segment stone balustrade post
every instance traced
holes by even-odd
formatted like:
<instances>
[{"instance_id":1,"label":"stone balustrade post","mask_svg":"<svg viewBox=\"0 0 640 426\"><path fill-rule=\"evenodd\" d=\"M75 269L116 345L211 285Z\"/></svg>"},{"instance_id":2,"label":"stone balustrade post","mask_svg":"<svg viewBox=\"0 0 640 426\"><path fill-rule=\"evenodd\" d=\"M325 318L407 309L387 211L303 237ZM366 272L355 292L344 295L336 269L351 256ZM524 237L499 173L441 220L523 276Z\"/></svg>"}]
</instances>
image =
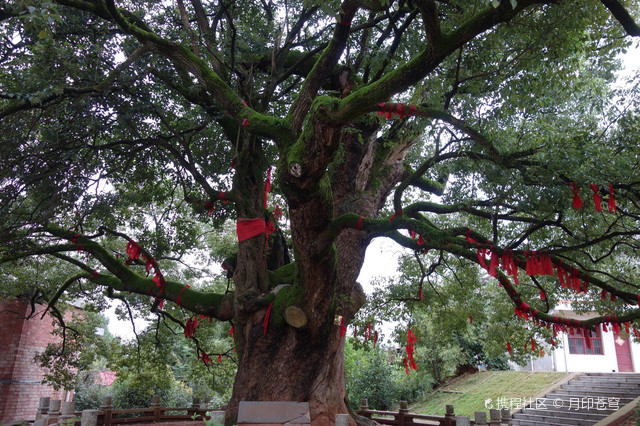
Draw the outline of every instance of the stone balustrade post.
<instances>
[{"instance_id":1,"label":"stone balustrade post","mask_svg":"<svg viewBox=\"0 0 640 426\"><path fill-rule=\"evenodd\" d=\"M97 425L99 410L84 410L83 412L82 410L81 421L81 426L95 426Z\"/></svg>"},{"instance_id":2,"label":"stone balustrade post","mask_svg":"<svg viewBox=\"0 0 640 426\"><path fill-rule=\"evenodd\" d=\"M39 401L39 406L36 415L36 420L38 420L48 414L48 410L49 412L50 397L41 397Z\"/></svg>"},{"instance_id":3,"label":"stone balustrade post","mask_svg":"<svg viewBox=\"0 0 640 426\"><path fill-rule=\"evenodd\" d=\"M478 426L487 426L487 413L483 411L476 411L475 414L475 425Z\"/></svg>"}]
</instances>

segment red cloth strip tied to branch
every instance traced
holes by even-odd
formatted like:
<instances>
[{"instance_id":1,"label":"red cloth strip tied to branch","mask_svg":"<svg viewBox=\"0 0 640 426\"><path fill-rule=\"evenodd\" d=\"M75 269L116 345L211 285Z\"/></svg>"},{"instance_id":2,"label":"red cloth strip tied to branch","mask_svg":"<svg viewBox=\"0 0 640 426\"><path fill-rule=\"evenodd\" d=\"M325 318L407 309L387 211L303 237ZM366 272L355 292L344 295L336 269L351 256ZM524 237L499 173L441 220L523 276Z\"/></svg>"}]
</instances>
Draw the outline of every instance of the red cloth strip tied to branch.
<instances>
[{"instance_id":1,"label":"red cloth strip tied to branch","mask_svg":"<svg viewBox=\"0 0 640 426\"><path fill-rule=\"evenodd\" d=\"M506 346L507 344L507 349L509 353L510 357L512 354L512 349L509 341L507 341Z\"/></svg>"},{"instance_id":2,"label":"red cloth strip tied to branch","mask_svg":"<svg viewBox=\"0 0 640 426\"><path fill-rule=\"evenodd\" d=\"M271 311L274 303L273 300L269 305L265 314L265 316L263 322L263 335L266 335Z\"/></svg>"},{"instance_id":3,"label":"red cloth strip tied to branch","mask_svg":"<svg viewBox=\"0 0 640 426\"><path fill-rule=\"evenodd\" d=\"M601 212L602 209L601 204L601 198L599 194L599 190L598 185L594 184L590 184L590 189L592 190L593 194L594 205L595 209L597 212Z\"/></svg>"},{"instance_id":4,"label":"red cloth strip tied to branch","mask_svg":"<svg viewBox=\"0 0 640 426\"><path fill-rule=\"evenodd\" d=\"M192 318L189 318L186 323L184 328L184 332L185 338L192 338L195 334L198 321L197 319L197 315Z\"/></svg>"},{"instance_id":5,"label":"red cloth strip tied to branch","mask_svg":"<svg viewBox=\"0 0 640 426\"><path fill-rule=\"evenodd\" d=\"M190 285L186 284L182 289L178 295L176 302L177 305L180 306L181 306L181 297L183 293L186 289L186 288L190 288Z\"/></svg>"},{"instance_id":6,"label":"red cloth strip tied to branch","mask_svg":"<svg viewBox=\"0 0 640 426\"><path fill-rule=\"evenodd\" d=\"M608 208L609 212L612 213L616 213L617 211L616 204L614 196L614 190L613 185L609 184L608 187L609 191Z\"/></svg>"},{"instance_id":7,"label":"red cloth strip tied to branch","mask_svg":"<svg viewBox=\"0 0 640 426\"><path fill-rule=\"evenodd\" d=\"M579 187L577 183L575 182L571 182L570 184L570 188L573 195L572 206L573 208L577 210L581 208L583 203L582 200L579 195Z\"/></svg>"},{"instance_id":8,"label":"red cloth strip tied to branch","mask_svg":"<svg viewBox=\"0 0 640 426\"><path fill-rule=\"evenodd\" d=\"M414 359L413 355L414 351L414 344L416 341L416 339L413 333L412 333L411 329L408 329L407 334L408 343L407 344L406 349L408 361L408 364L411 369L417 370L417 366Z\"/></svg>"},{"instance_id":9,"label":"red cloth strip tied to branch","mask_svg":"<svg viewBox=\"0 0 640 426\"><path fill-rule=\"evenodd\" d=\"M478 242L471 237L472 230L470 229L468 229L467 232L465 239L467 241L473 244L477 243Z\"/></svg>"},{"instance_id":10,"label":"red cloth strip tied to branch","mask_svg":"<svg viewBox=\"0 0 640 426\"><path fill-rule=\"evenodd\" d=\"M134 240L130 239L127 245L126 251L128 256L129 256L129 261L136 260L139 258L142 253L142 250L140 246Z\"/></svg>"},{"instance_id":11,"label":"red cloth strip tied to branch","mask_svg":"<svg viewBox=\"0 0 640 426\"><path fill-rule=\"evenodd\" d=\"M264 218L248 219L243 218L239 218L237 224L236 228L238 240L240 242L246 240L264 233L270 234L273 233L272 228L267 226L265 222Z\"/></svg>"},{"instance_id":12,"label":"red cloth strip tied to branch","mask_svg":"<svg viewBox=\"0 0 640 426\"><path fill-rule=\"evenodd\" d=\"M487 252L487 249L478 249L477 252L477 256L481 267L488 271L489 269L485 261L485 257Z\"/></svg>"},{"instance_id":13,"label":"red cloth strip tied to branch","mask_svg":"<svg viewBox=\"0 0 640 426\"><path fill-rule=\"evenodd\" d=\"M551 259L547 253L545 253L541 255L538 266L539 266L539 270L538 271L540 275L544 275L553 276L554 274L553 269L553 265Z\"/></svg>"},{"instance_id":14,"label":"red cloth strip tied to branch","mask_svg":"<svg viewBox=\"0 0 640 426\"><path fill-rule=\"evenodd\" d=\"M388 221L389 223L393 221L396 217L402 216L403 214L402 210L396 212L392 215Z\"/></svg>"},{"instance_id":15,"label":"red cloth strip tied to branch","mask_svg":"<svg viewBox=\"0 0 640 426\"><path fill-rule=\"evenodd\" d=\"M227 202L229 201L225 199L226 195L226 192L222 191L218 193L218 199L224 203L225 204L229 203ZM212 209L209 214L210 216L212 212Z\"/></svg>"},{"instance_id":16,"label":"red cloth strip tied to branch","mask_svg":"<svg viewBox=\"0 0 640 426\"><path fill-rule=\"evenodd\" d=\"M497 271L496 269L498 265L499 267L499 257L497 253L493 250L490 251L491 257L490 265L488 271L489 275L494 277L497 278Z\"/></svg>"},{"instance_id":17,"label":"red cloth strip tied to branch","mask_svg":"<svg viewBox=\"0 0 640 426\"><path fill-rule=\"evenodd\" d=\"M267 209L267 200L268 194L271 190L271 179L272 167L270 167L267 172L267 177L264 184L263 205L264 209Z\"/></svg>"},{"instance_id":18,"label":"red cloth strip tied to branch","mask_svg":"<svg viewBox=\"0 0 640 426\"><path fill-rule=\"evenodd\" d=\"M518 275L518 269L515 264L513 257L512 250L504 250L502 257L502 267L507 275L511 275L514 279L515 285L519 284Z\"/></svg>"}]
</instances>

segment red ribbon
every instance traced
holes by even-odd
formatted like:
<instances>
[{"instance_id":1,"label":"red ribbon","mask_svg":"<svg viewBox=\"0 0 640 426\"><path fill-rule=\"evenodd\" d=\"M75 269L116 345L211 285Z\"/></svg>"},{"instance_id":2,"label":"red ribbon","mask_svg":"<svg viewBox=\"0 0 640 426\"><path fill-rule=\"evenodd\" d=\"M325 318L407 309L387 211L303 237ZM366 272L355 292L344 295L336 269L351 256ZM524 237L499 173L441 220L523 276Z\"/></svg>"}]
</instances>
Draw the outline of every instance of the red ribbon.
<instances>
[{"instance_id":1,"label":"red ribbon","mask_svg":"<svg viewBox=\"0 0 640 426\"><path fill-rule=\"evenodd\" d=\"M248 219L243 218L239 218L237 223L236 230L239 243L246 240L264 233L270 234L273 233L272 227L268 227L265 222L264 218Z\"/></svg>"},{"instance_id":2,"label":"red ribbon","mask_svg":"<svg viewBox=\"0 0 640 426\"><path fill-rule=\"evenodd\" d=\"M241 124L242 127L246 127L250 125L248 118L244 118Z\"/></svg>"},{"instance_id":3,"label":"red ribbon","mask_svg":"<svg viewBox=\"0 0 640 426\"><path fill-rule=\"evenodd\" d=\"M546 298L544 290L540 290L540 298L541 300L545 300Z\"/></svg>"},{"instance_id":4,"label":"red ribbon","mask_svg":"<svg viewBox=\"0 0 640 426\"><path fill-rule=\"evenodd\" d=\"M401 209L400 211L394 213L390 218L388 222L392 222L397 216L402 216L403 213Z\"/></svg>"},{"instance_id":5,"label":"red ribbon","mask_svg":"<svg viewBox=\"0 0 640 426\"><path fill-rule=\"evenodd\" d=\"M341 320L340 329L341 337L344 337L346 333L347 328L345 325L344 317L342 317Z\"/></svg>"},{"instance_id":6,"label":"red ribbon","mask_svg":"<svg viewBox=\"0 0 640 426\"><path fill-rule=\"evenodd\" d=\"M208 215L209 216L211 216L214 210L214 203L210 201L206 201L204 205L205 209L207 209Z\"/></svg>"},{"instance_id":7,"label":"red ribbon","mask_svg":"<svg viewBox=\"0 0 640 426\"><path fill-rule=\"evenodd\" d=\"M226 193L227 192L222 191L218 193L218 198L221 202L222 200L224 204L227 204L228 202L229 201L225 199ZM210 216L213 211L213 209L211 207L209 214Z\"/></svg>"},{"instance_id":8,"label":"red ribbon","mask_svg":"<svg viewBox=\"0 0 640 426\"><path fill-rule=\"evenodd\" d=\"M470 324L474 323L473 322L473 316L471 315L470 314L469 319Z\"/></svg>"},{"instance_id":9,"label":"red ribbon","mask_svg":"<svg viewBox=\"0 0 640 426\"><path fill-rule=\"evenodd\" d=\"M378 339L378 333L376 330L374 333L374 341L373 346L375 349Z\"/></svg>"},{"instance_id":10,"label":"red ribbon","mask_svg":"<svg viewBox=\"0 0 640 426\"><path fill-rule=\"evenodd\" d=\"M477 256L479 260L480 266L486 270L487 270L490 268L486 265L484 257L486 254L487 249L478 249L477 252Z\"/></svg>"},{"instance_id":11,"label":"red ribbon","mask_svg":"<svg viewBox=\"0 0 640 426\"><path fill-rule=\"evenodd\" d=\"M183 287L179 294L177 298L176 303L179 306L181 306L181 297L186 288L190 288L190 284L189 286L188 284Z\"/></svg>"},{"instance_id":12,"label":"red ribbon","mask_svg":"<svg viewBox=\"0 0 640 426\"><path fill-rule=\"evenodd\" d=\"M535 351L535 342L533 338L533 337L530 338L531 342L531 350L534 351Z\"/></svg>"},{"instance_id":13,"label":"red ribbon","mask_svg":"<svg viewBox=\"0 0 640 426\"><path fill-rule=\"evenodd\" d=\"M197 324L197 316L192 317L194 318L189 318L186 323L184 328L184 332L185 338L191 338L195 335Z\"/></svg>"},{"instance_id":14,"label":"red ribbon","mask_svg":"<svg viewBox=\"0 0 640 426\"><path fill-rule=\"evenodd\" d=\"M610 296L610 300L611 302L615 302L616 300L616 295L613 293L611 293Z\"/></svg>"},{"instance_id":15,"label":"red ribbon","mask_svg":"<svg viewBox=\"0 0 640 426\"><path fill-rule=\"evenodd\" d=\"M473 244L476 243L478 242L471 237L472 230L470 229L468 229L467 232L465 239L467 241Z\"/></svg>"},{"instance_id":16,"label":"red ribbon","mask_svg":"<svg viewBox=\"0 0 640 426\"><path fill-rule=\"evenodd\" d=\"M408 343L407 344L406 349L408 361L408 364L411 369L417 370L417 366L413 357L414 349L414 345L413 345L416 341L416 339L414 335L411 330L412 329L408 329L407 334Z\"/></svg>"},{"instance_id":17,"label":"red ribbon","mask_svg":"<svg viewBox=\"0 0 640 426\"><path fill-rule=\"evenodd\" d=\"M364 219L363 216L360 216L359 220L358 218L357 226L357 230L360 231L362 227L363 219Z\"/></svg>"},{"instance_id":18,"label":"red ribbon","mask_svg":"<svg viewBox=\"0 0 640 426\"><path fill-rule=\"evenodd\" d=\"M610 213L616 213L617 211L616 204L614 196L614 189L612 184L608 184L609 192L608 209Z\"/></svg>"},{"instance_id":19,"label":"red ribbon","mask_svg":"<svg viewBox=\"0 0 640 426\"><path fill-rule=\"evenodd\" d=\"M149 272L152 267L157 270L155 262L155 258L150 258L152 259L147 260L146 265L146 272Z\"/></svg>"},{"instance_id":20,"label":"red ribbon","mask_svg":"<svg viewBox=\"0 0 640 426\"><path fill-rule=\"evenodd\" d=\"M268 194L271 190L271 179L272 167L270 167L267 172L267 178L265 179L264 190L264 204L263 202L264 209L267 209L267 196Z\"/></svg>"},{"instance_id":21,"label":"red ribbon","mask_svg":"<svg viewBox=\"0 0 640 426\"><path fill-rule=\"evenodd\" d=\"M129 257L129 261L133 260L137 260L140 256L142 252L141 248L134 240L130 239L127 246L126 251Z\"/></svg>"},{"instance_id":22,"label":"red ribbon","mask_svg":"<svg viewBox=\"0 0 640 426\"><path fill-rule=\"evenodd\" d=\"M595 209L596 211L601 212L601 198L599 194L599 190L598 185L594 184L590 184L590 187L593 192L593 197Z\"/></svg>"},{"instance_id":23,"label":"red ribbon","mask_svg":"<svg viewBox=\"0 0 640 426\"><path fill-rule=\"evenodd\" d=\"M507 341L507 349L510 355L512 355L512 349L510 344L511 343Z\"/></svg>"},{"instance_id":24,"label":"red ribbon","mask_svg":"<svg viewBox=\"0 0 640 426\"><path fill-rule=\"evenodd\" d=\"M572 204L573 208L577 210L581 208L583 203L579 195L579 187L577 183L575 182L571 182L570 185L571 192L573 193L573 199Z\"/></svg>"},{"instance_id":25,"label":"red ribbon","mask_svg":"<svg viewBox=\"0 0 640 426\"><path fill-rule=\"evenodd\" d=\"M496 269L499 264L499 257L497 253L495 251L491 250L491 259L489 269L488 271L489 275L497 278L497 273Z\"/></svg>"},{"instance_id":26,"label":"red ribbon","mask_svg":"<svg viewBox=\"0 0 640 426\"><path fill-rule=\"evenodd\" d=\"M618 323L617 322L613 322L612 326L614 334L620 334L620 328Z\"/></svg>"},{"instance_id":27,"label":"red ribbon","mask_svg":"<svg viewBox=\"0 0 640 426\"><path fill-rule=\"evenodd\" d=\"M406 356L405 358L404 356L403 361L405 368L405 372L408 376L409 372L408 363Z\"/></svg>"},{"instance_id":28,"label":"red ribbon","mask_svg":"<svg viewBox=\"0 0 640 426\"><path fill-rule=\"evenodd\" d=\"M71 240L73 244L75 244L78 251L79 252L81 252L83 249L83 245L81 244L76 243L77 238L81 236L81 234L75 234ZM77 211L76 214L77 216Z\"/></svg>"},{"instance_id":29,"label":"red ribbon","mask_svg":"<svg viewBox=\"0 0 640 426\"><path fill-rule=\"evenodd\" d=\"M274 301L272 301L269 305L265 314L265 316L263 322L263 333L265 336L267 331L270 315L270 313L274 303Z\"/></svg>"}]
</instances>

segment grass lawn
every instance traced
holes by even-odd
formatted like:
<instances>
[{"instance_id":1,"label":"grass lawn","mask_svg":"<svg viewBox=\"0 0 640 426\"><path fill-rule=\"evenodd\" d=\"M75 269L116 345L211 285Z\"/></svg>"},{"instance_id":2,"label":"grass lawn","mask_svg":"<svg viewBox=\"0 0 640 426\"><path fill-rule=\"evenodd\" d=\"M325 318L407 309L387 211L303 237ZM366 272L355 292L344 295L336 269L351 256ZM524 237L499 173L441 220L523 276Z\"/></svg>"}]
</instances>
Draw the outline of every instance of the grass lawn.
<instances>
[{"instance_id":1,"label":"grass lawn","mask_svg":"<svg viewBox=\"0 0 640 426\"><path fill-rule=\"evenodd\" d=\"M485 407L485 401L492 400L488 403L494 406L489 408L499 408L498 403L506 404L508 409L514 408L521 401L536 397L539 393L555 383L567 377L569 373L549 373L543 372L539 373L508 371L486 371L467 375L454 380L428 396L425 402L417 403L410 408L412 412L421 414L438 415L444 415L446 404L453 404L455 414L473 417L475 411L488 411Z\"/></svg>"}]
</instances>

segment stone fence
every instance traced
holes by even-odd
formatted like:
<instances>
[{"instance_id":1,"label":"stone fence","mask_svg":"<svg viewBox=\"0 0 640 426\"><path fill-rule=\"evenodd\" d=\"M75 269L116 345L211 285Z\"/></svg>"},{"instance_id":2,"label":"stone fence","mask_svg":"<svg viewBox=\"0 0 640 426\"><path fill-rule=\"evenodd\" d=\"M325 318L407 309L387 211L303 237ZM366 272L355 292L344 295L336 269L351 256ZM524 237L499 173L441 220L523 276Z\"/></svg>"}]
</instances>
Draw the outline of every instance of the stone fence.
<instances>
[{"instance_id":1,"label":"stone fence","mask_svg":"<svg viewBox=\"0 0 640 426\"><path fill-rule=\"evenodd\" d=\"M224 411L212 411L202 407L198 398L194 398L191 407L160 407L159 397L154 396L150 407L133 409L113 410L111 397L106 397L99 409L75 412L75 402L64 402L41 397L36 420L32 426L104 426L128 424L164 424L175 426L180 424L189 425L203 425L206 420L222 425L224 421ZM362 399L360 409L355 412L364 417L374 420L379 424L400 426L411 425L452 426L511 426L510 410L490 410L488 421L486 411L477 411L474 420L464 416L455 416L453 405L446 405L446 412L444 416L436 416L410 413L406 401L400 401L400 408L397 412L374 410L369 410L367 399ZM248 402L247 408L254 404L258 414L256 419L238 422L255 424L264 423L260 420L270 420L266 423L274 424L274 419L266 419L265 414L276 415L277 411L270 405L287 403L269 402ZM348 414L336 414L334 426L348 426L350 418ZM306 412L307 421L300 420L296 423L310 423L307 403L288 403L292 404L304 404L302 408L298 407L301 413Z\"/></svg>"},{"instance_id":2,"label":"stone fence","mask_svg":"<svg viewBox=\"0 0 640 426\"><path fill-rule=\"evenodd\" d=\"M106 397L99 409L75 411L75 402L63 402L47 398L40 398L40 403L35 421L32 426L47 426L51 425L68 426L95 426L102 425L107 426L125 424L147 424L170 423L174 425L181 422L187 422L191 425L202 423L208 419L220 424L224 424L224 411L212 411L202 407L198 398L194 398L192 405L188 407L160 407L159 397L154 396L150 407L133 409L113 410L111 397Z\"/></svg>"},{"instance_id":3,"label":"stone fence","mask_svg":"<svg viewBox=\"0 0 640 426\"><path fill-rule=\"evenodd\" d=\"M489 421L485 411L476 411L473 420L466 416L455 416L453 405L446 405L445 416L437 416L417 414L409 412L407 401L400 401L400 408L398 412L374 410L369 409L367 399L361 399L360 409L355 412L360 415L374 420L380 424L401 426L418 424L436 426L467 426L471 425L482 426L511 426L511 420L510 409L497 410L493 409L489 411Z\"/></svg>"}]
</instances>

